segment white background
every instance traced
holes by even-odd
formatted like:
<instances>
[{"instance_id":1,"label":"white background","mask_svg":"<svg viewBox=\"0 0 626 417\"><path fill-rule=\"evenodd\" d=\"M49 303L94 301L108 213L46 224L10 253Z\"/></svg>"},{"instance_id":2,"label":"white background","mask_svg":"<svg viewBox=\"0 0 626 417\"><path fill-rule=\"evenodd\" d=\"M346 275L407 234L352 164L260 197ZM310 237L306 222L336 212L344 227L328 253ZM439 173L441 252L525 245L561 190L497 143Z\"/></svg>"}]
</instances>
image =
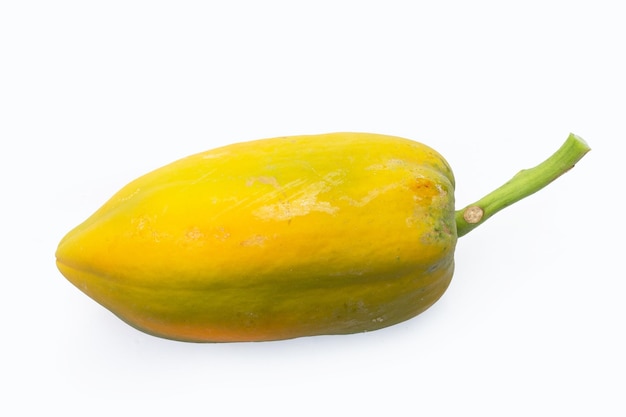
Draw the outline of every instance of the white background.
<instances>
[{"instance_id":1,"label":"white background","mask_svg":"<svg viewBox=\"0 0 626 417\"><path fill-rule=\"evenodd\" d=\"M2 415L125 416L129 415L312 416L366 415L485 416L626 415L624 224L621 214L624 188L623 157L626 110L626 11L620 1L324 1L7 1L0 4L0 226L2 242L1 347ZM425 142L443 154L456 172L458 207L465 206L506 181L520 169L535 165L556 150L571 131L585 138L593 149L574 169L541 192L505 210L458 242L455 279L445 296L429 311L405 323L373 333L253 344L191 344L158 339L132 329L74 288L55 268L54 253L58 240L127 182L152 169L186 155L233 142L274 136L349 130L393 134Z\"/></svg>"}]
</instances>

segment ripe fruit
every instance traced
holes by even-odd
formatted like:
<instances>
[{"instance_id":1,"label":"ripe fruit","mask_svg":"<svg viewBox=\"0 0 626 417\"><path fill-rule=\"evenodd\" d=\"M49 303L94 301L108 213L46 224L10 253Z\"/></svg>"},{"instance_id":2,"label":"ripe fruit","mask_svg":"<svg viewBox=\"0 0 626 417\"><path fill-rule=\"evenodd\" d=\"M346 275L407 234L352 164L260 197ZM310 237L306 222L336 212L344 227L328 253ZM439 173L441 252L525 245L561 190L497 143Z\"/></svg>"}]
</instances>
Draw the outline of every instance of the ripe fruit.
<instances>
[{"instance_id":1,"label":"ripe fruit","mask_svg":"<svg viewBox=\"0 0 626 417\"><path fill-rule=\"evenodd\" d=\"M461 236L503 207L537 190L563 172L563 161L568 168L589 149L583 141L572 134L562 149L540 167L520 173L513 187L506 185L468 209L454 212L454 175L445 160L432 149L420 143L396 137L357 133L275 138L235 144L187 157L140 177L123 188L89 218L62 238L57 251L57 265L62 274L82 291L132 325L154 335L184 341L262 341L322 334L341 334L374 330L406 320L427 309L444 293L452 277L457 230ZM541 181L527 175L541 170Z\"/></svg>"}]
</instances>

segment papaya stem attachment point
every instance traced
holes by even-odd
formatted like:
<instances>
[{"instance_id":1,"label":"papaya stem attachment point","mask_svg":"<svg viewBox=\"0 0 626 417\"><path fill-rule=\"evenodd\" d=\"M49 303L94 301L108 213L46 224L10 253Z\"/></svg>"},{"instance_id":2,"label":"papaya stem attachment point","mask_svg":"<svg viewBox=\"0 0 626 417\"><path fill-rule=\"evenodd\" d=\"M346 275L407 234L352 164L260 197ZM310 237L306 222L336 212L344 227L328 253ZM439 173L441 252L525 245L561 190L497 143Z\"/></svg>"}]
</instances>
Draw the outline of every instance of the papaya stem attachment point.
<instances>
[{"instance_id":1,"label":"papaya stem attachment point","mask_svg":"<svg viewBox=\"0 0 626 417\"><path fill-rule=\"evenodd\" d=\"M543 162L532 168L523 170L517 173L511 180L474 203L456 212L455 216L458 237L464 236L499 211L538 191L572 168L590 149L586 142L577 135L571 134L556 152Z\"/></svg>"}]
</instances>

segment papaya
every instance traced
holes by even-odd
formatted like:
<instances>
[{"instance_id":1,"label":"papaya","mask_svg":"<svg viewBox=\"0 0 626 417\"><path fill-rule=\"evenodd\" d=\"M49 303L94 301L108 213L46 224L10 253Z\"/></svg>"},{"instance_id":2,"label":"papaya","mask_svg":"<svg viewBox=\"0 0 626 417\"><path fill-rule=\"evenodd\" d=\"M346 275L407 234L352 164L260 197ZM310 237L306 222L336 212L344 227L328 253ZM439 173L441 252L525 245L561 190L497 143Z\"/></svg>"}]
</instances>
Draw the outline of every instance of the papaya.
<instances>
[{"instance_id":1,"label":"papaya","mask_svg":"<svg viewBox=\"0 0 626 417\"><path fill-rule=\"evenodd\" d=\"M455 180L449 164L438 152L421 143L400 137L363 133L335 133L329 134L271 138L233 144L186 157L153 171L129 183L59 242L55 261L61 274L88 296L137 329L159 337L190 342L226 342L279 340L306 336L346 334L375 330L405 321L426 310L442 296L452 280L457 239L507 205L538 190L571 167L589 148L583 140L572 134L560 150L540 166L522 172L502 188L462 210L455 211Z\"/></svg>"}]
</instances>

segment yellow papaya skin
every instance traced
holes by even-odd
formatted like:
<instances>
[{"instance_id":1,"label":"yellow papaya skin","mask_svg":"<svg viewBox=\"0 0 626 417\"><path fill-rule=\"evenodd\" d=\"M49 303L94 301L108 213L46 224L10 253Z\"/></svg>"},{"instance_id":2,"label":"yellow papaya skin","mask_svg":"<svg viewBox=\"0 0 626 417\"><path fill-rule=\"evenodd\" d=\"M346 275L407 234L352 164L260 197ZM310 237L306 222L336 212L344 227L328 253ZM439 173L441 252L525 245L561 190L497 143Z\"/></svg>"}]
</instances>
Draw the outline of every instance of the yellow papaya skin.
<instances>
[{"instance_id":1,"label":"yellow papaya skin","mask_svg":"<svg viewBox=\"0 0 626 417\"><path fill-rule=\"evenodd\" d=\"M56 252L58 269L71 283L132 326L156 336L183 341L204 342L264 341L327 334L345 334L374 330L402 322L426 310L444 293L453 275L453 255L457 239L454 205L454 177L448 164L436 151L418 142L397 137L362 133L334 133L321 135L274 138L234 144L184 158L145 175L128 184L78 227L69 232L61 241Z\"/></svg>"}]
</instances>

